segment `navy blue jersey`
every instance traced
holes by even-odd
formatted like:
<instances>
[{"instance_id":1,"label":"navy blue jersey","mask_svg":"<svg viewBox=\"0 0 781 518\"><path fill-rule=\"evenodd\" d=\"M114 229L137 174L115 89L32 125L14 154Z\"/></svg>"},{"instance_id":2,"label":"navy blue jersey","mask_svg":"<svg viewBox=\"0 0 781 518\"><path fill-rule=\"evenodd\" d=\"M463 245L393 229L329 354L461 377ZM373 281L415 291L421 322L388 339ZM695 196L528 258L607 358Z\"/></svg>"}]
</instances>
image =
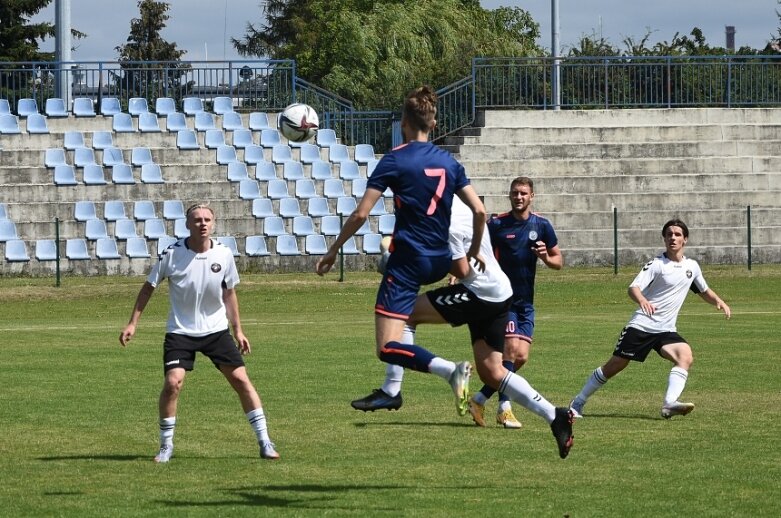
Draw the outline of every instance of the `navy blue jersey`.
<instances>
[{"instance_id":1,"label":"navy blue jersey","mask_svg":"<svg viewBox=\"0 0 781 518\"><path fill-rule=\"evenodd\" d=\"M488 223L489 233L494 253L500 265L511 281L513 292L513 303L533 304L537 257L532 250L536 241L543 241L549 249L554 247L559 243L551 223L546 219L532 213L527 220L520 220L514 217L511 211L499 215L490 219Z\"/></svg>"},{"instance_id":2,"label":"navy blue jersey","mask_svg":"<svg viewBox=\"0 0 781 518\"><path fill-rule=\"evenodd\" d=\"M403 244L420 256L450 255L448 240L453 194L469 184L463 167L447 152L428 142L413 141L396 148L381 159L367 182L367 187L384 192L388 187L393 191L396 221L393 235L394 243Z\"/></svg>"}]
</instances>

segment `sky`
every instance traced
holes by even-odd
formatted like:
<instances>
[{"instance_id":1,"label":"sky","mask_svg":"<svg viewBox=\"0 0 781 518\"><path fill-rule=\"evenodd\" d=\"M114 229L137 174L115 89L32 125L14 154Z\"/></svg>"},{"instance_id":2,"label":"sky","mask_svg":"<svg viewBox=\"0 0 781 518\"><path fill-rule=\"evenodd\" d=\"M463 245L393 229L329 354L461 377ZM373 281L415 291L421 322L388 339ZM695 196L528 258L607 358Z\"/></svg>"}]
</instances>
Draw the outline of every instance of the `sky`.
<instances>
[{"instance_id":1,"label":"sky","mask_svg":"<svg viewBox=\"0 0 781 518\"><path fill-rule=\"evenodd\" d=\"M763 48L769 39L778 34L779 20L775 10L781 8L774 0L559 0L560 40L564 53L584 35L602 35L618 48L623 49L623 39L630 37L638 42L647 32L652 31L649 43L672 40L675 32L688 36L694 26L702 29L708 43L715 46L725 46L725 26L732 25L736 27L736 48L746 45L755 48ZM256 24L262 20L261 0L168 0L170 18L162 34L165 39L186 51L184 60L231 60L242 59L231 46L230 38L242 39L248 22ZM77 47L72 55L73 61L114 61L117 57L116 47L126 42L131 19L138 16L137 0L71 0L71 27L86 33L87 38L73 42ZM488 10L503 6L520 7L528 11L541 28L540 45L549 49L551 45L551 0L483 0L480 4ZM52 0L51 4L32 19L54 22L56 0ZM54 41L48 40L41 45L42 50L54 50Z\"/></svg>"}]
</instances>

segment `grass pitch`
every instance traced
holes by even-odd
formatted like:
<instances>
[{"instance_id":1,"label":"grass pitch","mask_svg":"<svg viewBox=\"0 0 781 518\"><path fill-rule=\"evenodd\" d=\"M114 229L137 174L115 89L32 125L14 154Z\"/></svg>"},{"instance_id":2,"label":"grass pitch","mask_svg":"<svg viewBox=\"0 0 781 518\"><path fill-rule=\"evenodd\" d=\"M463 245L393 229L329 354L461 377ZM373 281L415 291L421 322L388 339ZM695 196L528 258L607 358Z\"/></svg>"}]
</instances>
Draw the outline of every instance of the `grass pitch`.
<instances>
[{"instance_id":1,"label":"grass pitch","mask_svg":"<svg viewBox=\"0 0 781 518\"><path fill-rule=\"evenodd\" d=\"M437 377L408 372L403 389L404 405L399 412L359 413L348 403L380 385L385 368L373 355L373 304L378 276L348 273L342 284L336 275L245 275L238 289L244 328L253 345L247 368L263 399L271 435L283 458L277 462L259 460L255 440L234 392L203 356L186 380L179 407L175 458L166 466L151 462L157 448L157 399L162 379L162 340L168 305L165 284L154 296L128 349L120 349L118 339L143 278L65 278L60 289L49 279L0 279L2 298L0 400L0 516L152 516L325 515L388 516L781 516L781 461L774 424L781 412L780 267L704 267L706 280L733 308L731 321L695 296L690 296L679 318L679 332L693 344L695 361L683 399L695 402L698 408L687 417L663 420L658 416L670 364L652 353L644 364L632 365L590 399L586 418L575 423L575 445L567 460L560 460L547 424L516 405L515 412L525 425L521 431L477 427L456 415L449 387ZM633 309L625 291L636 270L574 269L540 272L537 284L537 323L531 361L521 372L550 401L565 406L592 371L609 357L616 337ZM421 326L418 343L453 361L472 358L466 331L443 326ZM491 420L496 401L486 407ZM481 385L473 378L472 392Z\"/></svg>"}]
</instances>

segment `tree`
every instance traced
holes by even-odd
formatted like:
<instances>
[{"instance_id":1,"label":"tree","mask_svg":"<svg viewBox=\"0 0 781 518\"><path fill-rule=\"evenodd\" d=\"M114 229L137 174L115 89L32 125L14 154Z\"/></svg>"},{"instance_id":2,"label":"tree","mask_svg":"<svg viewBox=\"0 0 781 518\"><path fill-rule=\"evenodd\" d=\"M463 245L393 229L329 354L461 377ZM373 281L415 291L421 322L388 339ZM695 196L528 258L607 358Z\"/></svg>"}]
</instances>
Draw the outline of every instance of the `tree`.
<instances>
[{"instance_id":1,"label":"tree","mask_svg":"<svg viewBox=\"0 0 781 518\"><path fill-rule=\"evenodd\" d=\"M32 24L28 23L29 18L37 14L49 4L52 0L3 0L0 4L0 61L9 62L53 60L54 56L51 52L39 52L39 42L55 35L55 28L52 23L44 22Z\"/></svg>"}]
</instances>

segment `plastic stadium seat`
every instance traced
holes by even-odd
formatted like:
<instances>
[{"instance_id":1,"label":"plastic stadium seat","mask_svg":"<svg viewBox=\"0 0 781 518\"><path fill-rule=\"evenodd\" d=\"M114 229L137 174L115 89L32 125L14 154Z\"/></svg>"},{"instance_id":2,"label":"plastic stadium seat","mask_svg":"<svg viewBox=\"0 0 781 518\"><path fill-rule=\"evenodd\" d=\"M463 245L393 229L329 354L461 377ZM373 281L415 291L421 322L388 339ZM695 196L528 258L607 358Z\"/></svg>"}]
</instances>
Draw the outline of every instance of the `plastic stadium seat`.
<instances>
[{"instance_id":1,"label":"plastic stadium seat","mask_svg":"<svg viewBox=\"0 0 781 518\"><path fill-rule=\"evenodd\" d=\"M66 131L63 136L64 148L67 150L73 150L80 147L85 147L84 136L82 132L78 131Z\"/></svg>"},{"instance_id":2,"label":"plastic stadium seat","mask_svg":"<svg viewBox=\"0 0 781 518\"><path fill-rule=\"evenodd\" d=\"M27 119L26 129L29 134L49 134L49 129L47 124L46 117L40 114L35 113L29 115Z\"/></svg>"},{"instance_id":3,"label":"plastic stadium seat","mask_svg":"<svg viewBox=\"0 0 781 518\"><path fill-rule=\"evenodd\" d=\"M256 218L265 218L277 215L276 214L273 208L272 200L268 198L257 198L252 201L252 215Z\"/></svg>"},{"instance_id":4,"label":"plastic stadium seat","mask_svg":"<svg viewBox=\"0 0 781 518\"><path fill-rule=\"evenodd\" d=\"M155 240L168 236L167 235L165 223L162 219L156 218L152 218L154 219L149 219L144 222L144 237L148 239Z\"/></svg>"},{"instance_id":5,"label":"plastic stadium seat","mask_svg":"<svg viewBox=\"0 0 781 518\"><path fill-rule=\"evenodd\" d=\"M101 150L105 149L109 147L114 147L113 140L113 136L112 132L108 131L95 131L92 135L92 147L97 150Z\"/></svg>"},{"instance_id":6,"label":"plastic stadium seat","mask_svg":"<svg viewBox=\"0 0 781 518\"><path fill-rule=\"evenodd\" d=\"M375 233L370 233L363 236L363 244L362 248L364 253L369 254L381 254L381 241L383 237L381 234Z\"/></svg>"},{"instance_id":7,"label":"plastic stadium seat","mask_svg":"<svg viewBox=\"0 0 781 518\"><path fill-rule=\"evenodd\" d=\"M141 174L140 178L142 183L147 184L156 184L165 183L165 182L162 176L161 168L159 164L152 163L150 164L143 164L141 167Z\"/></svg>"},{"instance_id":8,"label":"plastic stadium seat","mask_svg":"<svg viewBox=\"0 0 781 518\"><path fill-rule=\"evenodd\" d=\"M226 165L231 162L234 162L238 160L236 150L233 146L226 145L222 145L217 148L216 155L216 160L217 164L222 165Z\"/></svg>"},{"instance_id":9,"label":"plastic stadium seat","mask_svg":"<svg viewBox=\"0 0 781 518\"><path fill-rule=\"evenodd\" d=\"M221 236L216 238L219 243L227 247L231 250L233 256L236 257L240 256L240 254L235 237L231 236Z\"/></svg>"},{"instance_id":10,"label":"plastic stadium seat","mask_svg":"<svg viewBox=\"0 0 781 518\"><path fill-rule=\"evenodd\" d=\"M0 114L9 114L11 113L11 109L10 104L8 100L4 98L0 98Z\"/></svg>"},{"instance_id":11,"label":"plastic stadium seat","mask_svg":"<svg viewBox=\"0 0 781 518\"><path fill-rule=\"evenodd\" d=\"M243 149L250 145L254 145L252 133L250 130L243 128L234 130L233 135L232 143L234 147L238 148Z\"/></svg>"},{"instance_id":12,"label":"plastic stadium seat","mask_svg":"<svg viewBox=\"0 0 781 518\"><path fill-rule=\"evenodd\" d=\"M74 238L66 240L66 250L65 255L70 260L89 260L90 258L87 248L87 243L85 239L81 238Z\"/></svg>"},{"instance_id":13,"label":"plastic stadium seat","mask_svg":"<svg viewBox=\"0 0 781 518\"><path fill-rule=\"evenodd\" d=\"M283 198L279 200L279 215L283 217L289 218L303 215L302 214L298 199L291 197L289 198Z\"/></svg>"},{"instance_id":14,"label":"plastic stadium seat","mask_svg":"<svg viewBox=\"0 0 781 518\"><path fill-rule=\"evenodd\" d=\"M0 203L0 219L9 219L8 215L8 211L7 207L5 203Z\"/></svg>"},{"instance_id":15,"label":"plastic stadium seat","mask_svg":"<svg viewBox=\"0 0 781 518\"><path fill-rule=\"evenodd\" d=\"M151 256L148 250L146 239L141 237L135 237L127 240L126 247L126 255L130 258L147 258L151 257Z\"/></svg>"},{"instance_id":16,"label":"plastic stadium seat","mask_svg":"<svg viewBox=\"0 0 781 518\"><path fill-rule=\"evenodd\" d=\"M279 216L273 216L267 217L263 220L263 233L267 236L274 237L282 235L287 234L285 229L284 222L283 218Z\"/></svg>"},{"instance_id":17,"label":"plastic stadium seat","mask_svg":"<svg viewBox=\"0 0 781 518\"><path fill-rule=\"evenodd\" d=\"M233 106L233 100L229 97L223 96L213 97L213 111L215 114L222 115L234 111Z\"/></svg>"},{"instance_id":18,"label":"plastic stadium seat","mask_svg":"<svg viewBox=\"0 0 781 518\"><path fill-rule=\"evenodd\" d=\"M112 128L114 132L118 133L122 133L135 132L131 115L127 113L120 112L113 115L112 118Z\"/></svg>"},{"instance_id":19,"label":"plastic stadium seat","mask_svg":"<svg viewBox=\"0 0 781 518\"><path fill-rule=\"evenodd\" d=\"M163 203L163 218L167 220L173 220L186 217L185 216L183 204L180 200L165 200Z\"/></svg>"},{"instance_id":20,"label":"plastic stadium seat","mask_svg":"<svg viewBox=\"0 0 781 518\"><path fill-rule=\"evenodd\" d=\"M123 202L118 200L113 200L109 201L106 201L104 205L104 219L107 221L114 221L126 218L125 208Z\"/></svg>"},{"instance_id":21,"label":"plastic stadium seat","mask_svg":"<svg viewBox=\"0 0 781 518\"><path fill-rule=\"evenodd\" d=\"M355 233L354 235L361 236L371 233L371 229L369 220L367 219Z\"/></svg>"},{"instance_id":22,"label":"plastic stadium seat","mask_svg":"<svg viewBox=\"0 0 781 518\"><path fill-rule=\"evenodd\" d=\"M48 98L45 103L44 111L47 117L68 117L68 111L65 103L62 98Z\"/></svg>"},{"instance_id":23,"label":"plastic stadium seat","mask_svg":"<svg viewBox=\"0 0 781 518\"><path fill-rule=\"evenodd\" d=\"M307 235L305 239L305 253L312 255L323 255L327 252L328 248L326 244L325 236L321 234L313 234L311 235Z\"/></svg>"},{"instance_id":24,"label":"plastic stadium seat","mask_svg":"<svg viewBox=\"0 0 781 518\"><path fill-rule=\"evenodd\" d=\"M234 131L242 129L245 129L240 115L239 113L231 111L223 114L222 117L222 129L226 131Z\"/></svg>"},{"instance_id":25,"label":"plastic stadium seat","mask_svg":"<svg viewBox=\"0 0 781 518\"><path fill-rule=\"evenodd\" d=\"M92 201L77 201L74 206L74 220L82 222L87 221L93 219L97 219L95 203Z\"/></svg>"},{"instance_id":26,"label":"plastic stadium seat","mask_svg":"<svg viewBox=\"0 0 781 518\"><path fill-rule=\"evenodd\" d=\"M147 100L141 97L131 97L128 101L128 113L133 116L138 116L142 113L149 112Z\"/></svg>"},{"instance_id":27,"label":"plastic stadium seat","mask_svg":"<svg viewBox=\"0 0 781 518\"><path fill-rule=\"evenodd\" d=\"M35 99L29 98L20 98L17 102L17 112L18 116L23 118L35 113L39 113L37 102Z\"/></svg>"},{"instance_id":28,"label":"plastic stadium seat","mask_svg":"<svg viewBox=\"0 0 781 518\"><path fill-rule=\"evenodd\" d=\"M362 177L360 173L358 163L352 160L346 160L339 163L339 177L344 180L354 180Z\"/></svg>"},{"instance_id":29,"label":"plastic stadium seat","mask_svg":"<svg viewBox=\"0 0 781 518\"><path fill-rule=\"evenodd\" d=\"M345 196L337 199L336 212L337 215L349 216L352 212L356 209L357 205L356 199L350 196Z\"/></svg>"},{"instance_id":30,"label":"plastic stadium seat","mask_svg":"<svg viewBox=\"0 0 781 518\"><path fill-rule=\"evenodd\" d=\"M244 148L244 161L248 164L252 165L259 164L266 162L264 154L263 148L257 145L252 144Z\"/></svg>"},{"instance_id":31,"label":"plastic stadium seat","mask_svg":"<svg viewBox=\"0 0 781 518\"><path fill-rule=\"evenodd\" d=\"M128 185L137 183L134 179L131 166L128 164L116 164L111 167L112 173L112 182L115 184L126 184Z\"/></svg>"},{"instance_id":32,"label":"plastic stadium seat","mask_svg":"<svg viewBox=\"0 0 781 518\"><path fill-rule=\"evenodd\" d=\"M139 118L138 123L139 131L144 132L162 132L161 128L159 124L158 117L155 113L147 112L143 112L138 115Z\"/></svg>"},{"instance_id":33,"label":"plastic stadium seat","mask_svg":"<svg viewBox=\"0 0 781 518\"><path fill-rule=\"evenodd\" d=\"M206 112L196 112L195 114L194 129L197 131L205 131L209 129L218 129L215 124L215 122L213 114Z\"/></svg>"},{"instance_id":34,"label":"plastic stadium seat","mask_svg":"<svg viewBox=\"0 0 781 518\"><path fill-rule=\"evenodd\" d=\"M331 165L330 163L322 160L317 160L312 163L311 168L311 177L316 180L326 180L333 177Z\"/></svg>"},{"instance_id":35,"label":"plastic stadium seat","mask_svg":"<svg viewBox=\"0 0 781 518\"><path fill-rule=\"evenodd\" d=\"M176 108L176 104L174 99L170 97L158 97L155 101L155 113L162 117L167 117L171 114L177 111Z\"/></svg>"},{"instance_id":36,"label":"plastic stadium seat","mask_svg":"<svg viewBox=\"0 0 781 518\"><path fill-rule=\"evenodd\" d=\"M272 148L277 145L282 144L282 140L279 132L275 129L265 129L261 131L259 144L265 148Z\"/></svg>"},{"instance_id":37,"label":"plastic stadium seat","mask_svg":"<svg viewBox=\"0 0 781 518\"><path fill-rule=\"evenodd\" d=\"M120 259L121 257L118 251L117 241L113 238L107 237L98 239L95 246L96 256L99 259L105 260L112 259Z\"/></svg>"},{"instance_id":38,"label":"plastic stadium seat","mask_svg":"<svg viewBox=\"0 0 781 518\"><path fill-rule=\"evenodd\" d=\"M349 151L346 145L340 144L333 144L329 149L329 161L333 163L340 163L346 161L351 160L349 156Z\"/></svg>"},{"instance_id":39,"label":"plastic stadium seat","mask_svg":"<svg viewBox=\"0 0 781 518\"><path fill-rule=\"evenodd\" d=\"M194 130L186 129L177 132L176 143L178 149L183 150L197 150L201 148L198 142L197 136Z\"/></svg>"},{"instance_id":40,"label":"plastic stadium seat","mask_svg":"<svg viewBox=\"0 0 781 518\"><path fill-rule=\"evenodd\" d=\"M281 164L285 162L293 160L291 148L285 144L277 144L272 149L272 162L276 164Z\"/></svg>"},{"instance_id":41,"label":"plastic stadium seat","mask_svg":"<svg viewBox=\"0 0 781 518\"><path fill-rule=\"evenodd\" d=\"M352 235L344 244L341 250L343 254L347 255L351 255L360 254L360 252L357 247L355 239Z\"/></svg>"},{"instance_id":42,"label":"plastic stadium seat","mask_svg":"<svg viewBox=\"0 0 781 518\"><path fill-rule=\"evenodd\" d=\"M135 166L140 166L144 164L149 164L154 163L150 148L146 147L133 147L131 153L131 164Z\"/></svg>"},{"instance_id":43,"label":"plastic stadium seat","mask_svg":"<svg viewBox=\"0 0 781 518\"><path fill-rule=\"evenodd\" d=\"M335 178L329 178L324 181L324 188L323 193L326 198L338 198L346 196L346 194L342 180Z\"/></svg>"},{"instance_id":44,"label":"plastic stadium seat","mask_svg":"<svg viewBox=\"0 0 781 518\"><path fill-rule=\"evenodd\" d=\"M370 216L379 216L387 214L387 211L385 205L385 201L383 197L380 197L374 205L370 211Z\"/></svg>"},{"instance_id":45,"label":"plastic stadium seat","mask_svg":"<svg viewBox=\"0 0 781 518\"><path fill-rule=\"evenodd\" d=\"M300 148L300 161L305 164L310 164L321 159L320 154L320 150L316 145L308 143L303 143Z\"/></svg>"},{"instance_id":46,"label":"plastic stadium seat","mask_svg":"<svg viewBox=\"0 0 781 518\"><path fill-rule=\"evenodd\" d=\"M337 143L336 135L334 130L330 129L318 129L316 136L316 143L319 147L323 148L324 147L328 148Z\"/></svg>"},{"instance_id":47,"label":"plastic stadium seat","mask_svg":"<svg viewBox=\"0 0 781 518\"><path fill-rule=\"evenodd\" d=\"M303 178L295 181L295 197L299 199L307 199L312 198L317 196L315 185L313 180L307 178Z\"/></svg>"},{"instance_id":48,"label":"plastic stadium seat","mask_svg":"<svg viewBox=\"0 0 781 518\"><path fill-rule=\"evenodd\" d=\"M186 115L194 115L197 113L204 111L204 107L203 100L197 97L188 97L183 99L183 110Z\"/></svg>"},{"instance_id":49,"label":"plastic stadium seat","mask_svg":"<svg viewBox=\"0 0 781 518\"><path fill-rule=\"evenodd\" d=\"M46 148L44 158L44 163L47 168L53 168L59 165L66 164L65 150L61 148Z\"/></svg>"},{"instance_id":50,"label":"plastic stadium seat","mask_svg":"<svg viewBox=\"0 0 781 518\"><path fill-rule=\"evenodd\" d=\"M87 240L94 241L103 238L109 238L105 221L101 219L88 219L85 224L85 236Z\"/></svg>"},{"instance_id":51,"label":"plastic stadium seat","mask_svg":"<svg viewBox=\"0 0 781 518\"><path fill-rule=\"evenodd\" d=\"M266 256L271 254L268 250L266 241L264 236L256 235L251 236L247 236L245 242L245 252L247 256Z\"/></svg>"},{"instance_id":52,"label":"plastic stadium seat","mask_svg":"<svg viewBox=\"0 0 781 518\"><path fill-rule=\"evenodd\" d=\"M239 197L242 199L254 199L261 197L258 181L250 179L248 180L243 180L239 182Z\"/></svg>"},{"instance_id":53,"label":"plastic stadium seat","mask_svg":"<svg viewBox=\"0 0 781 518\"><path fill-rule=\"evenodd\" d=\"M121 112L121 106L118 98L114 97L102 97L100 101L100 114L106 117L111 116Z\"/></svg>"},{"instance_id":54,"label":"plastic stadium seat","mask_svg":"<svg viewBox=\"0 0 781 518\"><path fill-rule=\"evenodd\" d=\"M112 167L118 164L126 164L122 150L114 146L110 146L103 149L102 158L102 165L108 167Z\"/></svg>"},{"instance_id":55,"label":"plastic stadium seat","mask_svg":"<svg viewBox=\"0 0 781 518\"><path fill-rule=\"evenodd\" d=\"M15 240L10 240L5 243L5 260L9 262L28 262L30 259L25 242L22 240L17 239Z\"/></svg>"},{"instance_id":56,"label":"plastic stadium seat","mask_svg":"<svg viewBox=\"0 0 781 518\"><path fill-rule=\"evenodd\" d=\"M55 240L51 239L40 239L35 242L35 256L38 261L55 261L57 258L57 252Z\"/></svg>"},{"instance_id":57,"label":"plastic stadium seat","mask_svg":"<svg viewBox=\"0 0 781 518\"><path fill-rule=\"evenodd\" d=\"M330 209L327 199L323 197L313 197L308 199L308 203L307 214L311 217L321 217L331 215L333 215L333 213Z\"/></svg>"},{"instance_id":58,"label":"plastic stadium seat","mask_svg":"<svg viewBox=\"0 0 781 518\"><path fill-rule=\"evenodd\" d=\"M106 185L107 183L105 178L104 171L102 166L98 164L87 164L83 169L83 181L85 185Z\"/></svg>"},{"instance_id":59,"label":"plastic stadium seat","mask_svg":"<svg viewBox=\"0 0 781 518\"><path fill-rule=\"evenodd\" d=\"M174 237L165 235L159 238L157 245L157 253L160 257L164 251L170 246L178 241L178 239Z\"/></svg>"},{"instance_id":60,"label":"plastic stadium seat","mask_svg":"<svg viewBox=\"0 0 781 518\"><path fill-rule=\"evenodd\" d=\"M297 161L289 161L284 163L283 168L283 178L287 180L295 180L304 179L303 167L301 163Z\"/></svg>"},{"instance_id":61,"label":"plastic stadium seat","mask_svg":"<svg viewBox=\"0 0 781 518\"><path fill-rule=\"evenodd\" d=\"M356 178L351 183L351 195L358 199L362 198L365 193L366 189L367 181L365 178Z\"/></svg>"},{"instance_id":62,"label":"plastic stadium seat","mask_svg":"<svg viewBox=\"0 0 781 518\"><path fill-rule=\"evenodd\" d=\"M76 148L74 151L74 165L77 167L83 167L88 164L94 164L96 163L94 151L92 148L83 147L81 148Z\"/></svg>"},{"instance_id":63,"label":"plastic stadium seat","mask_svg":"<svg viewBox=\"0 0 781 518\"><path fill-rule=\"evenodd\" d=\"M371 144L356 144L354 151L354 158L356 162L363 165L367 164L371 160L375 160L375 155L373 147Z\"/></svg>"},{"instance_id":64,"label":"plastic stadium seat","mask_svg":"<svg viewBox=\"0 0 781 518\"><path fill-rule=\"evenodd\" d=\"M314 224L312 218L308 216L301 215L293 218L293 234L297 236L307 236L315 234Z\"/></svg>"},{"instance_id":65,"label":"plastic stadium seat","mask_svg":"<svg viewBox=\"0 0 781 518\"><path fill-rule=\"evenodd\" d=\"M378 229L380 234L387 235L392 235L394 231L395 225L395 214L385 214L378 217Z\"/></svg>"},{"instance_id":66,"label":"plastic stadium seat","mask_svg":"<svg viewBox=\"0 0 781 518\"><path fill-rule=\"evenodd\" d=\"M255 177L257 180L266 181L279 178L276 175L276 167L272 162L261 161L256 166L255 173Z\"/></svg>"},{"instance_id":67,"label":"plastic stadium seat","mask_svg":"<svg viewBox=\"0 0 781 518\"><path fill-rule=\"evenodd\" d=\"M174 220L174 233L175 237L180 238L184 238L189 237L190 233L188 228L186 226L186 218L183 218Z\"/></svg>"},{"instance_id":68,"label":"plastic stadium seat","mask_svg":"<svg viewBox=\"0 0 781 518\"><path fill-rule=\"evenodd\" d=\"M18 239L17 229L14 222L8 219L0 219L0 242L9 241L9 240Z\"/></svg>"},{"instance_id":69,"label":"plastic stadium seat","mask_svg":"<svg viewBox=\"0 0 781 518\"><path fill-rule=\"evenodd\" d=\"M84 97L80 97L73 100L73 112L74 116L79 117L95 117L96 115L94 104L92 99Z\"/></svg>"},{"instance_id":70,"label":"plastic stadium seat","mask_svg":"<svg viewBox=\"0 0 781 518\"><path fill-rule=\"evenodd\" d=\"M367 172L367 178L370 177L379 161L378 159L374 159L369 161L366 166Z\"/></svg>"},{"instance_id":71,"label":"plastic stadium seat","mask_svg":"<svg viewBox=\"0 0 781 518\"><path fill-rule=\"evenodd\" d=\"M234 182L239 182L243 180L251 180L249 177L247 167L244 162L229 162L227 169L227 180Z\"/></svg>"},{"instance_id":72,"label":"plastic stadium seat","mask_svg":"<svg viewBox=\"0 0 781 518\"><path fill-rule=\"evenodd\" d=\"M157 218L156 212L154 204L151 200L139 200L134 202L133 207L133 218L138 221L142 221Z\"/></svg>"},{"instance_id":73,"label":"plastic stadium seat","mask_svg":"<svg viewBox=\"0 0 781 518\"><path fill-rule=\"evenodd\" d=\"M15 115L11 114L0 114L0 134L21 134L21 129L19 125L18 119Z\"/></svg>"},{"instance_id":74,"label":"plastic stadium seat","mask_svg":"<svg viewBox=\"0 0 781 518\"><path fill-rule=\"evenodd\" d=\"M54 184L60 186L72 186L78 184L75 174L75 169L73 166L66 164L61 164L54 167Z\"/></svg>"},{"instance_id":75,"label":"plastic stadium seat","mask_svg":"<svg viewBox=\"0 0 781 518\"><path fill-rule=\"evenodd\" d=\"M274 180L269 180L267 185L268 189L268 197L272 199L280 199L290 197L286 180L276 179Z\"/></svg>"},{"instance_id":76,"label":"plastic stadium seat","mask_svg":"<svg viewBox=\"0 0 781 518\"><path fill-rule=\"evenodd\" d=\"M175 132L190 129L187 125L185 115L180 112L174 112L166 115L166 130L169 132Z\"/></svg>"},{"instance_id":77,"label":"plastic stadium seat","mask_svg":"<svg viewBox=\"0 0 781 518\"><path fill-rule=\"evenodd\" d=\"M278 255L287 256L296 256L301 254L296 237L289 234L285 234L277 236L276 247L276 251Z\"/></svg>"},{"instance_id":78,"label":"plastic stadium seat","mask_svg":"<svg viewBox=\"0 0 781 518\"><path fill-rule=\"evenodd\" d=\"M267 114L263 112L251 112L249 116L249 129L255 131L259 131L265 129L271 128L268 118Z\"/></svg>"},{"instance_id":79,"label":"plastic stadium seat","mask_svg":"<svg viewBox=\"0 0 781 518\"><path fill-rule=\"evenodd\" d=\"M205 132L204 139L204 146L208 149L216 149L222 146L226 145L225 137L224 132L220 129L210 129Z\"/></svg>"},{"instance_id":80,"label":"plastic stadium seat","mask_svg":"<svg viewBox=\"0 0 781 518\"><path fill-rule=\"evenodd\" d=\"M139 237L136 228L135 221L131 219L120 219L115 222L115 232L114 232L116 239L121 240L126 240L135 237Z\"/></svg>"},{"instance_id":81,"label":"plastic stadium seat","mask_svg":"<svg viewBox=\"0 0 781 518\"><path fill-rule=\"evenodd\" d=\"M339 216L333 215L322 217L321 222L321 233L327 236L336 236L340 233L341 229L341 220Z\"/></svg>"}]
</instances>

